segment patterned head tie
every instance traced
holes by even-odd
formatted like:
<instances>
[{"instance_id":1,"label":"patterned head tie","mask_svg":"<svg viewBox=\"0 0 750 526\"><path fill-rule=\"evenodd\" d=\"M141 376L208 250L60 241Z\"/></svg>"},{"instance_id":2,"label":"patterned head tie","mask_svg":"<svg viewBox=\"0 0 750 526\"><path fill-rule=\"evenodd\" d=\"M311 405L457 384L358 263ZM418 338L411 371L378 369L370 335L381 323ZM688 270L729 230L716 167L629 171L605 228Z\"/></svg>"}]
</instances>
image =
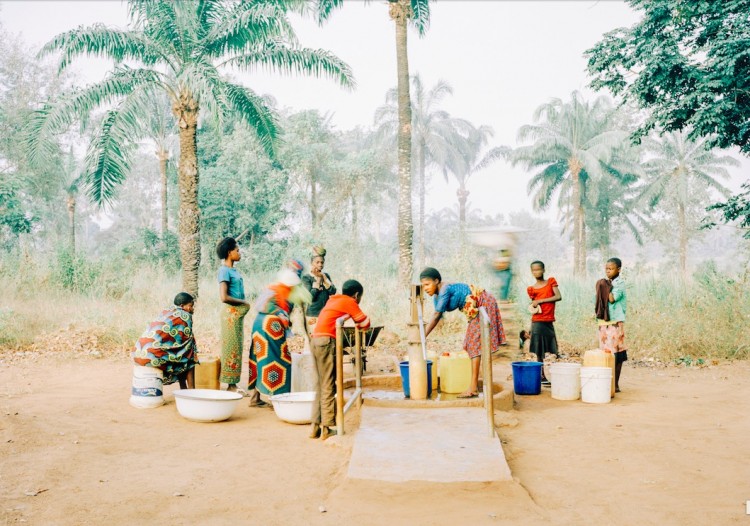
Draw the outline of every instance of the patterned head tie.
<instances>
[{"instance_id":1,"label":"patterned head tie","mask_svg":"<svg viewBox=\"0 0 750 526\"><path fill-rule=\"evenodd\" d=\"M326 254L327 252L325 248L321 245L317 245L312 248L312 258L319 257L325 259Z\"/></svg>"},{"instance_id":2,"label":"patterned head tie","mask_svg":"<svg viewBox=\"0 0 750 526\"><path fill-rule=\"evenodd\" d=\"M299 260L291 259L287 261L279 272L277 278L279 282L291 287L301 283L301 276L304 270L304 265Z\"/></svg>"}]
</instances>

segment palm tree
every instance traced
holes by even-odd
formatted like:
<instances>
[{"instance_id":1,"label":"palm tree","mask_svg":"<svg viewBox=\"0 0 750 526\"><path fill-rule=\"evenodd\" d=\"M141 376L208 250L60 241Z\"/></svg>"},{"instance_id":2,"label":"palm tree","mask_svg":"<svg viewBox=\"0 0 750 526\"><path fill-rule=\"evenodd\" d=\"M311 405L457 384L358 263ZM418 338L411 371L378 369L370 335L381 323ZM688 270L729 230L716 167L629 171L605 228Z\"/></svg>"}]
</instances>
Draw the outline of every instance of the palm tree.
<instances>
[{"instance_id":1,"label":"palm tree","mask_svg":"<svg viewBox=\"0 0 750 526\"><path fill-rule=\"evenodd\" d=\"M130 0L128 7L133 29L122 30L96 25L63 33L44 46L41 55L61 51L60 69L64 69L76 56L89 54L114 59L116 66L103 81L73 92L53 105L47 105L36 113L31 123L31 139L28 144L32 158L44 156L52 137L77 118L84 120L97 107L109 107L98 135L92 143L87 156L87 183L90 197L101 206L112 201L116 188L128 174L133 146L142 133L138 118L158 94L167 93L179 131L180 156L178 165L179 209L179 231L183 289L193 294L198 293L198 269L200 261L200 211L198 205L198 171L196 133L201 109L218 120L238 114L256 133L259 141L269 156L274 157L276 140L279 133L276 115L263 98L247 87L231 82L221 75L222 68L250 71L262 67L284 73L299 73L331 77L346 87L354 84L347 65L329 52L298 47L288 16L291 10L302 10L308 4L301 0L269 2L231 2L224 0L169 2L158 0Z\"/></svg>"},{"instance_id":2,"label":"palm tree","mask_svg":"<svg viewBox=\"0 0 750 526\"><path fill-rule=\"evenodd\" d=\"M412 109L412 139L415 151L412 164L418 175L418 192L419 198L418 221L418 233L419 266L423 267L425 263L424 242L426 181L426 167L432 165L444 170L451 159L460 156L459 145L473 127L468 121L450 116L448 112L439 107L445 96L453 94L453 89L447 82L440 80L430 89L426 90L418 74L411 77ZM396 87L386 93L386 104L376 109L375 120L380 136L395 143L398 129L398 93Z\"/></svg>"},{"instance_id":3,"label":"palm tree","mask_svg":"<svg viewBox=\"0 0 750 526\"><path fill-rule=\"evenodd\" d=\"M412 116L412 109L410 96L407 36L407 29L410 21L422 36L425 32L430 20L429 0L388 0L389 15L395 24L397 73L398 127L397 139L399 188L398 193L398 233L399 255L399 283L406 288L411 283L413 272L413 224L411 200ZM317 0L320 21L326 20L333 9L343 5L343 0Z\"/></svg>"},{"instance_id":4,"label":"palm tree","mask_svg":"<svg viewBox=\"0 0 750 526\"><path fill-rule=\"evenodd\" d=\"M648 177L639 197L641 202L647 204L651 210L668 200L675 205L679 234L679 265L684 276L687 270L687 251L691 228L688 226L687 213L691 199L698 195L704 195L712 189L727 197L731 192L720 183L716 178L729 179L728 166L738 166L739 162L734 158L727 155L718 155L715 150L709 149L705 138L695 142L688 140L688 131L677 131L664 134L661 139L650 138L644 141L644 148L652 157L645 164Z\"/></svg>"},{"instance_id":5,"label":"palm tree","mask_svg":"<svg viewBox=\"0 0 750 526\"><path fill-rule=\"evenodd\" d=\"M574 274L582 277L586 271L586 234L585 211L587 182L610 176L609 170L616 162L617 149L628 139L628 132L618 125L618 117L607 97L599 97L592 103L583 100L579 92L573 92L569 103L556 98L536 109L533 117L535 124L522 126L518 134L518 141L532 140L532 144L516 148L508 153L508 158L513 165L522 164L529 170L538 170L528 184L529 194L535 193L533 206L538 210L548 208L554 193L559 190L562 203L572 208L574 249Z\"/></svg>"},{"instance_id":6,"label":"palm tree","mask_svg":"<svg viewBox=\"0 0 750 526\"><path fill-rule=\"evenodd\" d=\"M467 136L462 137L456 144L459 155L447 159L444 175L447 182L449 173L455 178L459 186L457 191L459 215L459 222L462 242L463 241L466 225L467 200L470 193L467 189L468 179L475 173L484 169L497 160L507 155L507 149L502 147L493 148L483 154L482 151L493 133L492 127L482 126L476 128L472 127Z\"/></svg>"},{"instance_id":7,"label":"palm tree","mask_svg":"<svg viewBox=\"0 0 750 526\"><path fill-rule=\"evenodd\" d=\"M161 194L161 231L162 243L165 243L169 225L168 220L168 182L167 171L170 158L176 125L171 109L171 103L164 93L162 96L149 101L148 113L143 116L145 122L143 124L146 135L155 145L155 154L159 163Z\"/></svg>"}]
</instances>

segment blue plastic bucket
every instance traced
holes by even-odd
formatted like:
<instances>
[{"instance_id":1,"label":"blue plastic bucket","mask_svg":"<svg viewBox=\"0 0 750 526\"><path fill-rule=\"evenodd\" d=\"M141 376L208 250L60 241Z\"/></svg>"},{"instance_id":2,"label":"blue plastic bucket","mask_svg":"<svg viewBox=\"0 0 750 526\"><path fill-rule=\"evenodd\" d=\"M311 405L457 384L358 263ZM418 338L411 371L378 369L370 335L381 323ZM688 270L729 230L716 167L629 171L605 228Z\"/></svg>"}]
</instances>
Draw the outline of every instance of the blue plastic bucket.
<instances>
[{"instance_id":1,"label":"blue plastic bucket","mask_svg":"<svg viewBox=\"0 0 750 526\"><path fill-rule=\"evenodd\" d=\"M515 393L519 395L538 395L541 391L541 373L543 364L540 362L512 362L512 369Z\"/></svg>"},{"instance_id":2,"label":"blue plastic bucket","mask_svg":"<svg viewBox=\"0 0 750 526\"><path fill-rule=\"evenodd\" d=\"M403 361L399 363L402 382L402 386L405 397L408 398L410 397L409 375L409 361ZM427 386L428 390L427 397L429 398L432 393L432 374L431 376L432 361L427 359Z\"/></svg>"}]
</instances>

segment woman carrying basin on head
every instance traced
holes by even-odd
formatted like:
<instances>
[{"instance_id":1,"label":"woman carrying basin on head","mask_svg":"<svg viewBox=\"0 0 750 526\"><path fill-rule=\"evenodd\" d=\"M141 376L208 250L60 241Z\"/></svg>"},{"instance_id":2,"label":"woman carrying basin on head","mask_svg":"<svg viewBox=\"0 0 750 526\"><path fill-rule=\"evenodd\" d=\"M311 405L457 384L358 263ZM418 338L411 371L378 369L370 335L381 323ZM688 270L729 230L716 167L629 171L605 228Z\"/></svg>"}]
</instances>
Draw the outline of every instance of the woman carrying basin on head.
<instances>
[{"instance_id":1,"label":"woman carrying basin on head","mask_svg":"<svg viewBox=\"0 0 750 526\"><path fill-rule=\"evenodd\" d=\"M489 319L490 345L492 353L506 342L502 321L497 301L492 294L477 286L463 283L451 283L443 282L439 271L431 267L427 267L420 273L420 279L423 291L427 294L434 297L435 313L426 328L425 335L429 335L443 316L444 312L459 310L467 317L468 324L464 341L464 350L470 355L472 366L472 375L469 389L458 397L462 398L469 398L478 396L478 381L481 357L481 329L479 315L479 307L485 307Z\"/></svg>"}]
</instances>

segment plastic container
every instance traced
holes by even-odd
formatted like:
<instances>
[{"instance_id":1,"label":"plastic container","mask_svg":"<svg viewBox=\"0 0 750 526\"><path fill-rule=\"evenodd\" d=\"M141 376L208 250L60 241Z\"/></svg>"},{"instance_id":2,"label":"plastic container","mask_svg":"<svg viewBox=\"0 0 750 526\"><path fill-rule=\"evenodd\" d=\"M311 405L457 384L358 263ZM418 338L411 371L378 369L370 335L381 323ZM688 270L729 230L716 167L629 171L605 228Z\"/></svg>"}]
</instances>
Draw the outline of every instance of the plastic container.
<instances>
[{"instance_id":1,"label":"plastic container","mask_svg":"<svg viewBox=\"0 0 750 526\"><path fill-rule=\"evenodd\" d=\"M550 365L551 393L551 398L559 400L576 400L580 397L581 385L581 378L580 373L581 365L576 363L555 363Z\"/></svg>"},{"instance_id":2,"label":"plastic container","mask_svg":"<svg viewBox=\"0 0 750 526\"><path fill-rule=\"evenodd\" d=\"M433 365L431 369L432 383L436 390L438 386L439 361L439 357L435 351L427 351L427 360L432 361Z\"/></svg>"},{"instance_id":3,"label":"plastic container","mask_svg":"<svg viewBox=\"0 0 750 526\"><path fill-rule=\"evenodd\" d=\"M286 422L294 424L306 424L312 421L313 406L316 400L317 392L294 392L270 396L270 399L277 417Z\"/></svg>"},{"instance_id":4,"label":"plastic container","mask_svg":"<svg viewBox=\"0 0 750 526\"><path fill-rule=\"evenodd\" d=\"M293 393L302 392L317 392L319 380L314 356L310 351L300 353L291 353L292 362L291 373L291 390Z\"/></svg>"},{"instance_id":5,"label":"plastic container","mask_svg":"<svg viewBox=\"0 0 750 526\"><path fill-rule=\"evenodd\" d=\"M615 392L615 357L610 351L606 351L597 349L595 350L590 350L585 352L583 362L583 367L609 367L612 371L612 376L610 392L610 396L614 398Z\"/></svg>"},{"instance_id":6,"label":"plastic container","mask_svg":"<svg viewBox=\"0 0 750 526\"><path fill-rule=\"evenodd\" d=\"M581 400L587 403L602 404L611 402L610 388L612 377L612 371L610 367L581 367Z\"/></svg>"},{"instance_id":7,"label":"plastic container","mask_svg":"<svg viewBox=\"0 0 750 526\"><path fill-rule=\"evenodd\" d=\"M221 368L220 359L215 356L199 356L200 363L195 368L195 388L200 389L208 389L219 390L220 386L219 375L220 377Z\"/></svg>"},{"instance_id":8,"label":"plastic container","mask_svg":"<svg viewBox=\"0 0 750 526\"><path fill-rule=\"evenodd\" d=\"M454 394L466 392L469 388L471 381L471 360L466 352L461 352L457 353L452 353L448 356L442 355L439 362L440 374L440 389L442 393Z\"/></svg>"},{"instance_id":9,"label":"plastic container","mask_svg":"<svg viewBox=\"0 0 750 526\"><path fill-rule=\"evenodd\" d=\"M410 398L409 377L409 361L403 361L399 363L402 382L402 389L406 398ZM433 363L430 359L426 361L427 367L427 397L429 398L432 393L432 375Z\"/></svg>"},{"instance_id":10,"label":"plastic container","mask_svg":"<svg viewBox=\"0 0 750 526\"><path fill-rule=\"evenodd\" d=\"M236 392L207 389L182 389L174 391L177 410L180 415L189 420L200 422L217 422L229 419L244 396Z\"/></svg>"},{"instance_id":11,"label":"plastic container","mask_svg":"<svg viewBox=\"0 0 750 526\"><path fill-rule=\"evenodd\" d=\"M134 365L132 383L131 394L129 402L133 407L140 408L153 408L158 407L164 404L163 393L163 372L159 369L146 366Z\"/></svg>"},{"instance_id":12,"label":"plastic container","mask_svg":"<svg viewBox=\"0 0 750 526\"><path fill-rule=\"evenodd\" d=\"M512 362L512 367L514 387L514 392L519 395L538 395L541 391L541 380L542 362L529 362L523 361L521 362Z\"/></svg>"}]
</instances>

